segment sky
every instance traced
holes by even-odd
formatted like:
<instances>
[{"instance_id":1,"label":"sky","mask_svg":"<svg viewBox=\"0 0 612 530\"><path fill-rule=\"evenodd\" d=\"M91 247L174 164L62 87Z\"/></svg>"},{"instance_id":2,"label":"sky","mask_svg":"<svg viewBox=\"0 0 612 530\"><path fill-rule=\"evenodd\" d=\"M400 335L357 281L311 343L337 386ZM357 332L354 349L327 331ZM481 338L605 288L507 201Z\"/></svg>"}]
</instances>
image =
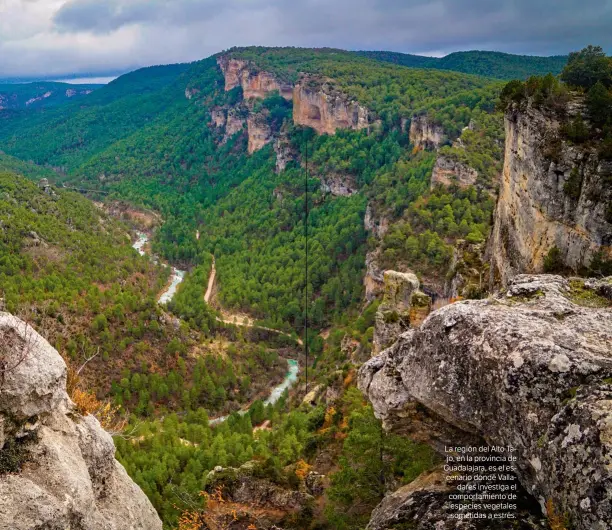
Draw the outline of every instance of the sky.
<instances>
[{"instance_id":1,"label":"sky","mask_svg":"<svg viewBox=\"0 0 612 530\"><path fill-rule=\"evenodd\" d=\"M198 60L233 46L261 45L274 46L337 47L347 49L385 50L439 56L455 51L475 49L537 55L565 54L589 44L600 44L610 55L612 47L612 0L0 0L0 77L40 77L78 75L110 75L144 66Z\"/></svg>"}]
</instances>

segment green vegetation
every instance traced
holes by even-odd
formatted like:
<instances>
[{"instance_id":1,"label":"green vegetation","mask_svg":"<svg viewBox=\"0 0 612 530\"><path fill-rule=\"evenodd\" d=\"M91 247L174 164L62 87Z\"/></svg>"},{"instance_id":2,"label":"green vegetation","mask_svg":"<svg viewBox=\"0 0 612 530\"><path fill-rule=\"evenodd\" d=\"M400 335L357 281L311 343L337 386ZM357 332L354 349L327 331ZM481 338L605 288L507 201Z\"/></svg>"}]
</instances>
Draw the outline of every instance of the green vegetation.
<instances>
[{"instance_id":1,"label":"green vegetation","mask_svg":"<svg viewBox=\"0 0 612 530\"><path fill-rule=\"evenodd\" d=\"M567 56L555 56L545 57L516 55L489 51L477 51L455 52L441 58L429 57L394 52L378 51L364 51L357 54L369 58L415 68L428 68L454 71L506 80L515 79L525 79L531 75L559 74L567 60Z\"/></svg>"},{"instance_id":2,"label":"green vegetation","mask_svg":"<svg viewBox=\"0 0 612 530\"><path fill-rule=\"evenodd\" d=\"M587 307L608 307L612 305L612 303L606 298L597 294L593 290L585 288L584 280L574 279L570 281L570 291L568 297L575 303Z\"/></svg>"},{"instance_id":3,"label":"green vegetation","mask_svg":"<svg viewBox=\"0 0 612 530\"><path fill-rule=\"evenodd\" d=\"M180 418L175 415L166 416L162 421L145 422L138 425L132 439L117 439L117 456L151 500L162 517L166 529L176 525L180 510L186 508L185 499L194 498L208 486L207 475L215 466L236 467L250 461L256 461L256 476L269 479L290 489L297 489L300 483L295 464L299 460L311 461L320 451L340 451L341 470L332 476L332 504L328 506L322 528L354 528L383 496L386 484L398 481L408 482L435 463L432 451L398 436L384 434L369 405L364 405L363 398L356 389L350 388L337 407L287 411L287 403L283 399L274 406L264 407L258 401L244 417L233 413L225 423L213 428L208 427L208 415L201 409L191 412ZM272 429L253 432L253 425L267 419L271 421Z\"/></svg>"},{"instance_id":4,"label":"green vegetation","mask_svg":"<svg viewBox=\"0 0 612 530\"><path fill-rule=\"evenodd\" d=\"M56 82L35 82L37 83L9 84L0 84L0 114L12 111L26 109L40 109L63 105L76 100L80 103L102 85L87 85L89 84L78 85Z\"/></svg>"},{"instance_id":5,"label":"green vegetation","mask_svg":"<svg viewBox=\"0 0 612 530\"><path fill-rule=\"evenodd\" d=\"M543 265L544 272L556 274L557 273L562 273L565 269L565 265L561 255L561 252L559 248L555 246L551 247L544 260L544 267Z\"/></svg>"}]
</instances>

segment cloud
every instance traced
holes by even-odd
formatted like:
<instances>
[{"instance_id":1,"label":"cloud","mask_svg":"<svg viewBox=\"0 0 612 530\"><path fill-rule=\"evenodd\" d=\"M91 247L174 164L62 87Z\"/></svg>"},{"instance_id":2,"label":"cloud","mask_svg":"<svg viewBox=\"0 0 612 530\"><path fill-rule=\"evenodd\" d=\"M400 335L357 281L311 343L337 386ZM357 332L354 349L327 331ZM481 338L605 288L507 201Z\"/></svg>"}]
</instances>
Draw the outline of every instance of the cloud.
<instances>
[{"instance_id":1,"label":"cloud","mask_svg":"<svg viewBox=\"0 0 612 530\"><path fill-rule=\"evenodd\" d=\"M387 49L406 52L438 55L458 50L475 49L496 49L502 51L545 55L565 53L592 43L601 45L612 53L612 0L515 0L511 2L496 2L489 0L39 0L0 0L0 75L60 75L72 73L127 69L144 65L197 60L232 46L261 45L328 46L352 49Z\"/></svg>"}]
</instances>

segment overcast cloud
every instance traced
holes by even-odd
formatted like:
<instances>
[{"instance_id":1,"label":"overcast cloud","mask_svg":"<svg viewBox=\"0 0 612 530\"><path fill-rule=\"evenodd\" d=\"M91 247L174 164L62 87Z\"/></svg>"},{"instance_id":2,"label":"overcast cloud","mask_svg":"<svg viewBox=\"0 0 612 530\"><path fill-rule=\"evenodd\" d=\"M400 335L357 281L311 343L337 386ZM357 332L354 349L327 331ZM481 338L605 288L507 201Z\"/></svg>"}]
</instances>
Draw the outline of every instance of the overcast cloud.
<instances>
[{"instance_id":1,"label":"overcast cloud","mask_svg":"<svg viewBox=\"0 0 612 530\"><path fill-rule=\"evenodd\" d=\"M197 60L233 46L255 45L336 47L350 49L379 49L440 56L456 50L482 49L541 55L565 54L590 43L599 44L612 54L612 0L224 0L0 0L0 77L60 75L128 70L140 66Z\"/></svg>"}]
</instances>

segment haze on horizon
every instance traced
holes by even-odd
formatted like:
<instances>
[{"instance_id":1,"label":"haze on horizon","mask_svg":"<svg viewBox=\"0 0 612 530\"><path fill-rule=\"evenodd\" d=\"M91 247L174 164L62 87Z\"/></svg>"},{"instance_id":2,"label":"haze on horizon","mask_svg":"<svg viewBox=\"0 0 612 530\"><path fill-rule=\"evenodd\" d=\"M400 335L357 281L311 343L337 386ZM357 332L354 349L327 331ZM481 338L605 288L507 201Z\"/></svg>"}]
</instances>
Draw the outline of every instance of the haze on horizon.
<instances>
[{"instance_id":1,"label":"haze on horizon","mask_svg":"<svg viewBox=\"0 0 612 530\"><path fill-rule=\"evenodd\" d=\"M270 46L336 47L346 49L388 50L426 55L442 56L455 51L477 49L536 55L557 55L581 48L590 43L602 45L609 54L612 50L612 0L517 0L499 3L486 0L291 0L0 0L0 78L27 77L107 76L144 66L197 60L233 46L263 45Z\"/></svg>"}]
</instances>

